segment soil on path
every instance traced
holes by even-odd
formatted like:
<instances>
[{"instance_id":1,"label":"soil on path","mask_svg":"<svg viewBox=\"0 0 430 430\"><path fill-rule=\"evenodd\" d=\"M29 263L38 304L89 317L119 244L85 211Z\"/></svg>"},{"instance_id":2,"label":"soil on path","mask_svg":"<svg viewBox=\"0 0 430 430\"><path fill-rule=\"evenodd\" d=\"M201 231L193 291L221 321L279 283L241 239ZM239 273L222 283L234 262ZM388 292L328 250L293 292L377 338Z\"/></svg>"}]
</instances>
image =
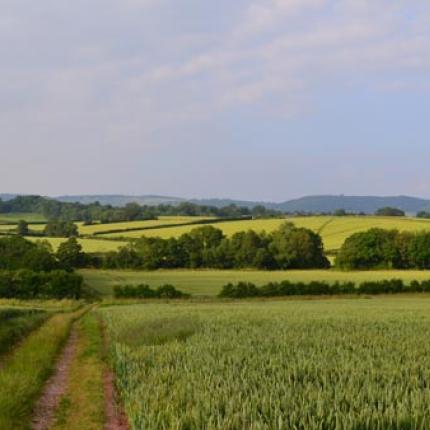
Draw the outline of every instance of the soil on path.
<instances>
[{"instance_id":1,"label":"soil on path","mask_svg":"<svg viewBox=\"0 0 430 430\"><path fill-rule=\"evenodd\" d=\"M130 428L127 418L119 400L116 393L113 374L108 368L105 372L104 379L105 403L106 404L105 409L106 419L105 430L129 430Z\"/></svg>"},{"instance_id":2,"label":"soil on path","mask_svg":"<svg viewBox=\"0 0 430 430\"><path fill-rule=\"evenodd\" d=\"M66 390L68 381L70 366L75 355L78 337L76 329L73 326L68 340L59 358L56 363L53 374L47 381L41 396L35 405L32 423L32 430L46 430L54 423L56 411L59 405L60 401Z\"/></svg>"}]
</instances>

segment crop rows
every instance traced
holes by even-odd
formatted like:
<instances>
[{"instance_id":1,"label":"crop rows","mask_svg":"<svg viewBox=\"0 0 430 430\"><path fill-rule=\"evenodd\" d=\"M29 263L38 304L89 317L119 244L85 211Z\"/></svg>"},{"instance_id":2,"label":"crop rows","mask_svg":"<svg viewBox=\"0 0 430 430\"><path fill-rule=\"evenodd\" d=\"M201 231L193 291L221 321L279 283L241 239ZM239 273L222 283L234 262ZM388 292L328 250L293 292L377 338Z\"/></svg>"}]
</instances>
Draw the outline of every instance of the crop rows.
<instances>
[{"instance_id":1,"label":"crop rows","mask_svg":"<svg viewBox=\"0 0 430 430\"><path fill-rule=\"evenodd\" d=\"M112 341L112 358L117 374L118 384L133 429L345 429L425 428L430 419L430 299L381 300L304 301L228 304L186 304L178 305L156 304L103 309Z\"/></svg>"}]
</instances>

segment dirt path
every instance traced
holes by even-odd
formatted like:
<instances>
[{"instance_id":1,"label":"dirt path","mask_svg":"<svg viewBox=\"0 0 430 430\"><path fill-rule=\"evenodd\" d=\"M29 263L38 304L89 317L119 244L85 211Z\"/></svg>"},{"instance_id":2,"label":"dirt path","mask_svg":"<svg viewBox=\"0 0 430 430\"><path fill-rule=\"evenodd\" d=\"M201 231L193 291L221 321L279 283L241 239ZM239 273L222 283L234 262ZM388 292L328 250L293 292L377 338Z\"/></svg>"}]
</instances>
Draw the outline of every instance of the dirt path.
<instances>
[{"instance_id":1,"label":"dirt path","mask_svg":"<svg viewBox=\"0 0 430 430\"><path fill-rule=\"evenodd\" d=\"M108 369L107 369L104 376L104 382L105 400L106 404L105 409L106 419L105 430L129 430L130 428L126 415L117 398L114 383L114 378L112 372Z\"/></svg>"},{"instance_id":2,"label":"dirt path","mask_svg":"<svg viewBox=\"0 0 430 430\"><path fill-rule=\"evenodd\" d=\"M32 430L47 430L53 423L55 418L55 414L61 398L64 394L67 387L70 365L75 355L77 340L77 331L73 326L69 338L56 364L52 375L47 381L41 396L37 402L34 409L34 413L32 421Z\"/></svg>"}]
</instances>

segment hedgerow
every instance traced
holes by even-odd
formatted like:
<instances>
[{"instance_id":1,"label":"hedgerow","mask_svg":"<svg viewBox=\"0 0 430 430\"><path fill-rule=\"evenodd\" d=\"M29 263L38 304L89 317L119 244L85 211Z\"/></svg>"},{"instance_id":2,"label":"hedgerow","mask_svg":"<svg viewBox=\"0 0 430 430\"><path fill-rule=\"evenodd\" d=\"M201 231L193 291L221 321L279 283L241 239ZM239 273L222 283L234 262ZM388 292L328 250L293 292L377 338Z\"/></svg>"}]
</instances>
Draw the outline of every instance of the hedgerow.
<instances>
[{"instance_id":1,"label":"hedgerow","mask_svg":"<svg viewBox=\"0 0 430 430\"><path fill-rule=\"evenodd\" d=\"M391 280L375 281L366 282L359 284L352 282L341 283L337 282L333 284L316 281L308 283L284 281L280 282L272 282L259 287L252 283L242 282L235 284L230 283L224 286L218 296L222 298L270 297L292 296L315 295L365 294L393 294L397 293L430 292L430 280L420 282L414 281L407 285L402 280L396 279Z\"/></svg>"},{"instance_id":2,"label":"hedgerow","mask_svg":"<svg viewBox=\"0 0 430 430\"><path fill-rule=\"evenodd\" d=\"M20 270L18 271L0 271L0 298L37 299L62 299L66 298L75 299L79 299L82 293L83 279L81 275L60 270L48 272L37 272L29 270Z\"/></svg>"}]
</instances>

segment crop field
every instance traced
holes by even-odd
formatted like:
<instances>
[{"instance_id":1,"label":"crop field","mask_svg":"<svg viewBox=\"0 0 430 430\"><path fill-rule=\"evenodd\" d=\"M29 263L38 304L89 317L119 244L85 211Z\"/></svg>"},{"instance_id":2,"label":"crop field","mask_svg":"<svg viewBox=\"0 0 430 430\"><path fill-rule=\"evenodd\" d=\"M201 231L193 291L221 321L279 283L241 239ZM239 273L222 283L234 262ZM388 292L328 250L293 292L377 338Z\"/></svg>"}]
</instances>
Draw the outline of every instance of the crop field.
<instances>
[{"instance_id":1,"label":"crop field","mask_svg":"<svg viewBox=\"0 0 430 430\"><path fill-rule=\"evenodd\" d=\"M118 250L119 247L126 245L126 242L105 240L99 239L101 240L86 238L79 238L78 241L82 246L84 252L91 253L98 253L114 251ZM27 237L28 240L35 241L39 241L41 240L49 242L53 248L54 252L58 248L60 244L68 240L64 238L38 237Z\"/></svg>"},{"instance_id":2,"label":"crop field","mask_svg":"<svg viewBox=\"0 0 430 430\"><path fill-rule=\"evenodd\" d=\"M79 271L84 277L86 284L104 296L112 296L114 285L123 285L127 284L134 285L144 283L156 287L168 283L173 285L184 292L197 296L216 296L224 285L231 282L236 283L240 281L251 282L259 286L269 282L274 282L287 280L307 283L312 281L341 282L356 282L375 281L387 279L401 279L407 282L415 280L421 281L430 279L430 271L416 271L412 270L402 271L391 270L387 271L368 271L346 272L331 270L299 270L277 271L239 270L166 270L152 271L104 270L84 269Z\"/></svg>"},{"instance_id":3,"label":"crop field","mask_svg":"<svg viewBox=\"0 0 430 430\"><path fill-rule=\"evenodd\" d=\"M308 228L318 233L322 236L324 244L326 250L331 251L339 249L342 245L346 238L355 233L367 230L371 228L396 229L403 231L411 231L430 230L430 220L402 217L351 216L345 217L314 216L310 217L297 217L282 219L273 219L251 220L224 222L214 224L214 227L221 229L228 237L238 232L251 229L259 232L263 231L270 232L276 229L285 221L289 221L293 223L298 227ZM187 225L177 227L118 233L107 235L104 237L125 237L136 238L144 236L149 237L160 237L164 238L177 237L192 230L197 226Z\"/></svg>"},{"instance_id":4,"label":"crop field","mask_svg":"<svg viewBox=\"0 0 430 430\"><path fill-rule=\"evenodd\" d=\"M209 217L201 217L169 216L162 216L155 220L150 220L136 221L112 223L101 224L83 225L83 223L77 223L79 229L79 233L84 235L99 234L105 231L118 230L122 230L126 231L130 229L142 229L173 224L184 224L208 219L212 219ZM124 233L107 233L105 237L116 237L125 236ZM132 231L125 234L128 237L134 237L131 234L136 232ZM141 234L137 237L141 237Z\"/></svg>"},{"instance_id":5,"label":"crop field","mask_svg":"<svg viewBox=\"0 0 430 430\"><path fill-rule=\"evenodd\" d=\"M16 225L6 224L0 224L0 232L9 232L14 233L16 230ZM28 226L29 230L39 232L43 231L45 227L45 224L28 224Z\"/></svg>"},{"instance_id":6,"label":"crop field","mask_svg":"<svg viewBox=\"0 0 430 430\"><path fill-rule=\"evenodd\" d=\"M426 428L430 418L430 360L430 298L378 298L369 299L314 301L246 302L223 304L154 304L110 307L102 309L112 341L111 350L119 389L132 429L190 428L221 429L411 429Z\"/></svg>"},{"instance_id":7,"label":"crop field","mask_svg":"<svg viewBox=\"0 0 430 430\"><path fill-rule=\"evenodd\" d=\"M325 250L329 252L339 250L346 238L355 233L365 231L371 228L396 229L402 231L416 232L422 230L430 230L430 220L405 217L348 216L344 217L320 216L311 216L309 217L293 217L289 218L217 222L212 225L222 230L226 236L231 236L239 231L254 230L258 232L265 231L269 233L275 230L283 223L287 221L294 223L298 227L308 228L322 235ZM103 224L96 224L85 226L81 223L77 223L81 235L86 236L97 235L100 239L88 238L81 238L85 252L103 252L115 250L126 244L126 239L136 239L142 237L160 237L164 238L177 237L200 226L188 224L191 223L211 219L210 217L165 216L155 220L126 222ZM3 222L15 222L22 218L35 222L43 221L43 217L35 214L7 214L6 219L2 220L3 215L0 215L0 233L14 230L14 226L1 224ZM43 231L45 224L29 224L29 229L35 231ZM62 239L51 238L50 241L56 248ZM164 225L185 224L172 227L163 227ZM117 242L121 238L125 238L123 242ZM115 232L108 233L113 230L122 230ZM91 239L91 243L86 241Z\"/></svg>"}]
</instances>

